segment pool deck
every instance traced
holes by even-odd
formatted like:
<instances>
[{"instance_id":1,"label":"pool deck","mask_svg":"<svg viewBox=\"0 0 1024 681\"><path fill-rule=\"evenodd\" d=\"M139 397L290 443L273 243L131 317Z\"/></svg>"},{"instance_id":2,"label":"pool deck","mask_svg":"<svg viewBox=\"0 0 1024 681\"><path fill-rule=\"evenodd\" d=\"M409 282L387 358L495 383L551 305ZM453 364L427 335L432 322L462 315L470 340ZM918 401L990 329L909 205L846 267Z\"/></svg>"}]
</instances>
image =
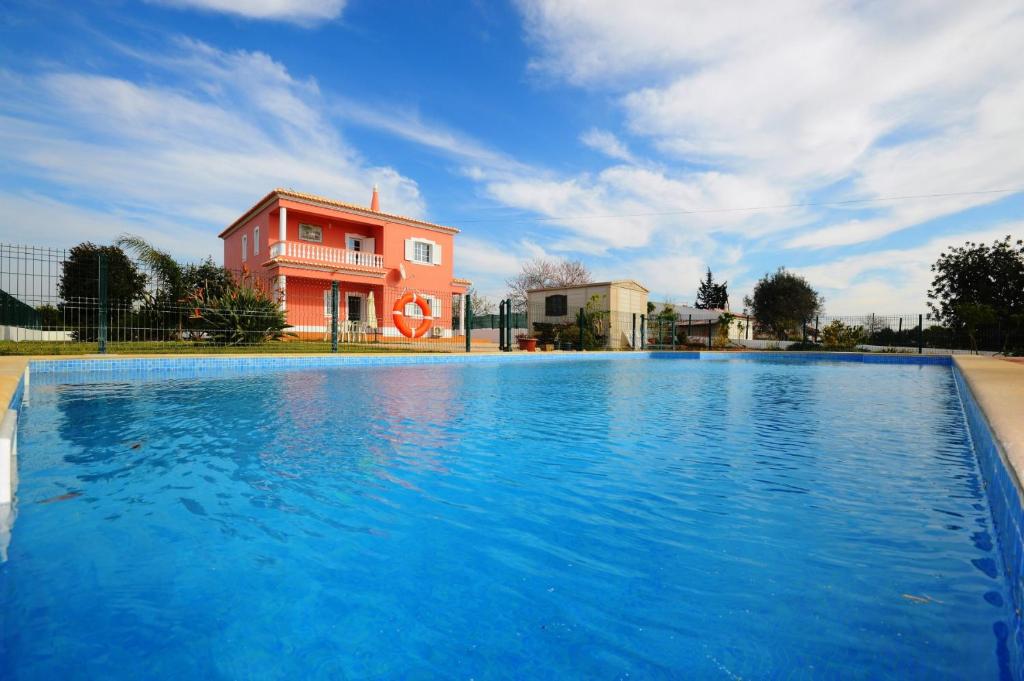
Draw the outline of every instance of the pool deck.
<instances>
[{"instance_id":1,"label":"pool deck","mask_svg":"<svg viewBox=\"0 0 1024 681\"><path fill-rule=\"evenodd\" d=\"M996 358L965 355L954 357L954 362L961 372L983 413L995 438L1013 473L1019 489L1024 481L1024 362Z\"/></svg>"},{"instance_id":2,"label":"pool deck","mask_svg":"<svg viewBox=\"0 0 1024 681\"><path fill-rule=\"evenodd\" d=\"M980 407L1020 489L1024 476L1024 372L1024 363L999 358L964 355L958 355L953 358ZM52 361L142 359L161 360L246 358L269 360L280 358L296 358L295 354L237 354L158 355L133 354L113 355L0 356L0 399L4 405L10 405L26 372L30 362L41 360ZM16 411L7 408L0 426L0 454L6 448L14 455L12 426L16 424ZM303 357L338 357L368 358L425 357L420 353L368 353L355 355L299 355ZM3 487L10 488L14 473L0 463L0 504L7 502ZM509 356L500 352L472 354L475 358L481 355ZM727 356L729 352L714 353L702 351L701 355ZM820 353L823 359L837 353ZM776 353L762 353L773 357ZM564 353L568 356L578 353Z\"/></svg>"}]
</instances>

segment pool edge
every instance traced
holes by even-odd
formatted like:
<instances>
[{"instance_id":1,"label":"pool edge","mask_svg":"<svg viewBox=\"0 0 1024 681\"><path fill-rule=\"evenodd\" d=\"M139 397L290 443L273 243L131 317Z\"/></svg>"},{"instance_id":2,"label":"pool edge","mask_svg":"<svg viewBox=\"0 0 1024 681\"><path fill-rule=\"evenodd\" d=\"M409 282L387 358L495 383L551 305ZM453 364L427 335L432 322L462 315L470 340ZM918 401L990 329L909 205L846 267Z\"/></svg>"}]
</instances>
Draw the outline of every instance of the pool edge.
<instances>
[{"instance_id":1,"label":"pool edge","mask_svg":"<svg viewBox=\"0 0 1024 681\"><path fill-rule=\"evenodd\" d=\"M1024 474L1024 421L1019 417L1024 411L1024 366L992 358L969 356L954 358L952 371L986 490L996 538L1003 561L1014 613L1013 631L1009 632L1016 658L1012 666L1019 675L1024 672L1024 621L1021 616L1024 609L1024 489L1020 483Z\"/></svg>"}]
</instances>

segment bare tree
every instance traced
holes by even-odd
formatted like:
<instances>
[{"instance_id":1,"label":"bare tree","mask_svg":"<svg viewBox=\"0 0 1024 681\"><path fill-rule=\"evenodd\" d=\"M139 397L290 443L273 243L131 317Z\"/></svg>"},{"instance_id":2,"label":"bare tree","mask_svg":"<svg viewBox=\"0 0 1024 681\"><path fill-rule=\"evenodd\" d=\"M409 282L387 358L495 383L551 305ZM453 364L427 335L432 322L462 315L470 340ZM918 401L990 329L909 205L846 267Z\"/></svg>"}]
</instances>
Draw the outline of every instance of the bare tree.
<instances>
[{"instance_id":1,"label":"bare tree","mask_svg":"<svg viewBox=\"0 0 1024 681\"><path fill-rule=\"evenodd\" d=\"M495 314L497 311L497 307L493 300L479 292L475 287L471 287L467 292L471 300L472 311L474 315L484 315Z\"/></svg>"},{"instance_id":2,"label":"bare tree","mask_svg":"<svg viewBox=\"0 0 1024 681\"><path fill-rule=\"evenodd\" d=\"M508 296L516 309L525 309L528 291L533 289L559 287L591 283L593 278L587 266L579 260L557 260L538 257L522 263L521 273L507 280Z\"/></svg>"}]
</instances>

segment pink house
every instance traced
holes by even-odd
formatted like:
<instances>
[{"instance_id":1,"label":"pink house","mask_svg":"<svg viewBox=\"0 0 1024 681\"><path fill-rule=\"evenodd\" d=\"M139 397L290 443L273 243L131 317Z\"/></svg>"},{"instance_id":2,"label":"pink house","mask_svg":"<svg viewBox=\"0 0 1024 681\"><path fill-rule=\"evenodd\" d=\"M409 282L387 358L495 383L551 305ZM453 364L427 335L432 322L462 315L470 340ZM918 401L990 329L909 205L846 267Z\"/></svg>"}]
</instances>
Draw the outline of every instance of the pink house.
<instances>
[{"instance_id":1,"label":"pink house","mask_svg":"<svg viewBox=\"0 0 1024 681\"><path fill-rule=\"evenodd\" d=\"M381 211L376 186L369 208L285 189L274 189L218 235L224 240L224 264L229 270L249 272L268 286L286 311L291 330L306 338L323 338L330 330L332 281L339 282L338 314L343 335L370 335L382 339L405 339L408 334L428 340L463 335L464 300L470 281L454 277L454 238L459 229Z\"/></svg>"}]
</instances>

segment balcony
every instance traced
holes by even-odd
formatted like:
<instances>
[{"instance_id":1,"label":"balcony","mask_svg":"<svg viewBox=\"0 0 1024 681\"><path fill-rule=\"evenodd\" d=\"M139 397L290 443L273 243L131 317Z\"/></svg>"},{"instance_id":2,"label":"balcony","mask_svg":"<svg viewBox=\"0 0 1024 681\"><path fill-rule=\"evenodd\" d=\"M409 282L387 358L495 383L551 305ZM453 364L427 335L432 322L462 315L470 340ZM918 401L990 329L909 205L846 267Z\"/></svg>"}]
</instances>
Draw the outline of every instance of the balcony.
<instances>
[{"instance_id":1,"label":"balcony","mask_svg":"<svg viewBox=\"0 0 1024 681\"><path fill-rule=\"evenodd\" d=\"M352 266L379 270L384 268L384 261L383 256L378 254L325 246L311 243L286 241L273 243L270 248L270 258L285 258L296 262L322 266L332 266L337 267Z\"/></svg>"}]
</instances>

